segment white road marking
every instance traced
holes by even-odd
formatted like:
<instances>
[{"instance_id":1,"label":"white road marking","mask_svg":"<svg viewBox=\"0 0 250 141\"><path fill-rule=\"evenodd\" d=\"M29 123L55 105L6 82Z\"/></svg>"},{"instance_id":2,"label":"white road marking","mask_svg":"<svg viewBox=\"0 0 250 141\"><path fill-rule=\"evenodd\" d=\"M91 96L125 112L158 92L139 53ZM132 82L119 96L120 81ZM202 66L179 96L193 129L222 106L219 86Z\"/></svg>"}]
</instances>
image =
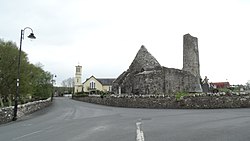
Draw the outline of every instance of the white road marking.
<instances>
[{"instance_id":1,"label":"white road marking","mask_svg":"<svg viewBox=\"0 0 250 141\"><path fill-rule=\"evenodd\" d=\"M22 126L26 127L27 126L31 126L33 124L23 124Z\"/></svg>"},{"instance_id":2,"label":"white road marking","mask_svg":"<svg viewBox=\"0 0 250 141\"><path fill-rule=\"evenodd\" d=\"M143 123L140 122L138 122L136 123L137 131L136 130L137 134L136 141L145 141L144 138L144 134L141 128L141 124Z\"/></svg>"},{"instance_id":3,"label":"white road marking","mask_svg":"<svg viewBox=\"0 0 250 141\"><path fill-rule=\"evenodd\" d=\"M69 140L67 141L73 141L86 140L86 138L90 138L88 137L93 136L96 134L98 134L98 132L104 131L107 127L108 129L108 125L104 125L106 126L100 126L94 127L88 130L83 133L79 134L80 135L75 136Z\"/></svg>"},{"instance_id":4,"label":"white road marking","mask_svg":"<svg viewBox=\"0 0 250 141\"><path fill-rule=\"evenodd\" d=\"M22 138L36 134L44 131L49 129L53 127L54 126L49 126L49 127L44 129L33 132L26 134L25 135L14 138L11 140L18 140Z\"/></svg>"}]
</instances>

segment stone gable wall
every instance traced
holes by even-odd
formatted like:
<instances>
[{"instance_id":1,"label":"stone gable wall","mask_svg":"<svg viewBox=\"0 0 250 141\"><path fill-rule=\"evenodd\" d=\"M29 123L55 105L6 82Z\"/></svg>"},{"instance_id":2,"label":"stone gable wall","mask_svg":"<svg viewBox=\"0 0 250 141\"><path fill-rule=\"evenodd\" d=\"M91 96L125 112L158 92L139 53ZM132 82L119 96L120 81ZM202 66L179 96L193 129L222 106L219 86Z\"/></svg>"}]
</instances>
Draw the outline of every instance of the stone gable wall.
<instances>
[{"instance_id":1,"label":"stone gable wall","mask_svg":"<svg viewBox=\"0 0 250 141\"><path fill-rule=\"evenodd\" d=\"M158 67L162 67L161 66L157 60L148 52L146 48L142 45L140 49L136 55L133 61L129 67L129 71L132 72L141 72L143 70L151 70Z\"/></svg>"}]
</instances>

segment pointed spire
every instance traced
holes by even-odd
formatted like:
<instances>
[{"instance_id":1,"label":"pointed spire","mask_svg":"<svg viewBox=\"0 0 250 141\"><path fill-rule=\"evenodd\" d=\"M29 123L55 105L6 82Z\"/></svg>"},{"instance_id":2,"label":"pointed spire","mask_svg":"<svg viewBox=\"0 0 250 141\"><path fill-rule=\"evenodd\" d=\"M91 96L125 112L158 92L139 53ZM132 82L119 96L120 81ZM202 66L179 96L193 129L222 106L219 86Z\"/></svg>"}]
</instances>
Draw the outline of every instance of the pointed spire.
<instances>
[{"instance_id":1,"label":"pointed spire","mask_svg":"<svg viewBox=\"0 0 250 141\"><path fill-rule=\"evenodd\" d=\"M161 67L161 66L157 60L150 54L144 45L142 45L136 56L131 64L129 68L130 71L135 72L140 72L146 70L151 70L157 67Z\"/></svg>"}]
</instances>

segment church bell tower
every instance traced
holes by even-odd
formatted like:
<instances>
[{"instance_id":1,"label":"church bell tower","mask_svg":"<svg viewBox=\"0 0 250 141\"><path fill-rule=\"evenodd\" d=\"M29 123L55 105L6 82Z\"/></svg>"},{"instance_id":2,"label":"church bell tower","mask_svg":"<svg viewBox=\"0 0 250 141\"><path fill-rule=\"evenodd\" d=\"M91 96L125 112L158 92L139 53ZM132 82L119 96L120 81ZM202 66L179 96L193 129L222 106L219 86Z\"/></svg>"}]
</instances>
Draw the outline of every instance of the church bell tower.
<instances>
[{"instance_id":1,"label":"church bell tower","mask_svg":"<svg viewBox=\"0 0 250 141\"><path fill-rule=\"evenodd\" d=\"M82 79L82 66L78 65L79 66L76 66L75 76L74 81L74 93L82 92L83 88L81 87L83 87L81 77Z\"/></svg>"}]
</instances>

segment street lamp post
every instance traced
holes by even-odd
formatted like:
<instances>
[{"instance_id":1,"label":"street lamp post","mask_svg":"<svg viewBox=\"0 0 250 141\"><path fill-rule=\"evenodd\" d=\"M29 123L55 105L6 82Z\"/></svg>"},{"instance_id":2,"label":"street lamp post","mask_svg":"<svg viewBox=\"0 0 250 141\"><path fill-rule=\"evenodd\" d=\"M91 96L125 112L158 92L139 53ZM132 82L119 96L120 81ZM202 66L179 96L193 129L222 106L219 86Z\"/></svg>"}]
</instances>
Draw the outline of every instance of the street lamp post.
<instances>
[{"instance_id":1,"label":"street lamp post","mask_svg":"<svg viewBox=\"0 0 250 141\"><path fill-rule=\"evenodd\" d=\"M17 120L17 111L18 105L19 95L20 75L20 66L21 58L21 54L22 40L24 40L24 33L26 29L30 29L31 31L30 36L29 34L28 38L35 39L37 38L34 35L33 31L30 27L26 27L23 29L21 29L20 45L19 51L18 62L18 66L17 70L18 68L16 83L16 91L14 105L15 103L14 108L13 119L12 119L13 121Z\"/></svg>"},{"instance_id":2,"label":"street lamp post","mask_svg":"<svg viewBox=\"0 0 250 141\"><path fill-rule=\"evenodd\" d=\"M54 93L54 81L55 83L54 76L56 79L57 76L53 74L52 75L52 88L51 101L53 101Z\"/></svg>"}]
</instances>

